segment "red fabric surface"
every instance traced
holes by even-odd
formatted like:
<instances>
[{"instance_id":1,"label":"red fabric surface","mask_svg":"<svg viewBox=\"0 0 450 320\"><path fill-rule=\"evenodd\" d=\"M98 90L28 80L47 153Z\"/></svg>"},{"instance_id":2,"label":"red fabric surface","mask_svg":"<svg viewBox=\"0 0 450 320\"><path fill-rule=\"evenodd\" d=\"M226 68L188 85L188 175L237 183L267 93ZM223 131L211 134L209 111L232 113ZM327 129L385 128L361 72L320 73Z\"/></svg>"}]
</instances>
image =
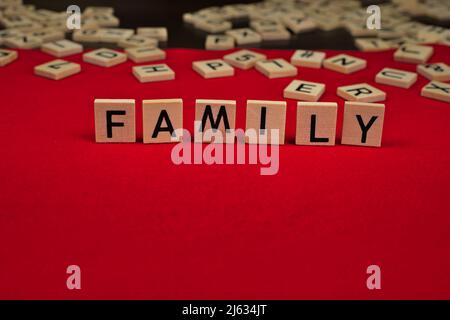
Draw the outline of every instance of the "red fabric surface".
<instances>
[{"instance_id":1,"label":"red fabric surface","mask_svg":"<svg viewBox=\"0 0 450 320\"><path fill-rule=\"evenodd\" d=\"M57 82L32 75L33 66L54 59L39 51L20 51L18 61L0 69L2 154L0 164L0 298L53 299L314 299L416 299L450 298L450 201L449 104L420 97L420 89L429 81L421 76L411 89L402 89L374 83L375 74L384 66L414 71L415 65L393 62L393 51L378 53L348 52L368 60L368 68L349 76L323 69L299 68L298 79L327 83L326 92L320 101L338 101L338 141L335 147L294 146L296 101L287 99L287 145L280 147L280 170L276 176L260 176L260 165L173 165L169 156L173 145L115 144L95 144L93 102L95 98L131 98L137 100L138 139L142 140L141 99L164 98L184 98L184 126L192 132L195 98L237 99L237 126L243 129L245 122L245 103L247 99L283 100L282 91L293 78L270 80L255 70L236 70L235 77L205 80L192 70L191 61L222 57L224 52L169 49L166 61L176 72L176 81L141 84L131 74L132 61L109 69L83 63L79 54L66 59L82 64L82 73ZM383 148L352 147L339 144L344 100L335 95L337 86L366 82L387 92ZM366 289L366 267L372 264L380 265L382 272L382 291ZM82 271L82 291L66 289L66 266L78 264ZM430 61L449 63L450 48L435 45L435 53ZM256 50L274 57L290 58L292 51ZM328 56L339 53L327 51Z\"/></svg>"}]
</instances>

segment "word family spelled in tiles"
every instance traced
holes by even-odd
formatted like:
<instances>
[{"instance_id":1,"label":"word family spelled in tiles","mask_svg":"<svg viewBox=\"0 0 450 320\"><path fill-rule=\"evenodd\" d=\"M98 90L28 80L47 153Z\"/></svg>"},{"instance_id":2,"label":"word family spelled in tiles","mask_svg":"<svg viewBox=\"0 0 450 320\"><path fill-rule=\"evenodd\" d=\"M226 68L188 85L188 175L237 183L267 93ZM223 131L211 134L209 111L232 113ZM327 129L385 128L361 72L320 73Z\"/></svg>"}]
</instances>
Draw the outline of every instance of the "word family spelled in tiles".
<instances>
[{"instance_id":1,"label":"word family spelled in tiles","mask_svg":"<svg viewBox=\"0 0 450 320\"><path fill-rule=\"evenodd\" d=\"M136 128L135 105L135 99L96 99L94 103L95 127L95 134L96 142L103 142L101 143L110 142L115 143L136 142Z\"/></svg>"},{"instance_id":2,"label":"word family spelled in tiles","mask_svg":"<svg viewBox=\"0 0 450 320\"><path fill-rule=\"evenodd\" d=\"M305 81L301 80L293 80L284 90L284 97L287 98L299 100L310 101L314 102L319 100L325 90L325 84Z\"/></svg>"},{"instance_id":3,"label":"word family spelled in tiles","mask_svg":"<svg viewBox=\"0 0 450 320\"><path fill-rule=\"evenodd\" d=\"M296 67L290 64L284 59L273 59L271 60L265 60L259 61L255 64L256 69L271 79L285 77L289 77L297 75L298 71Z\"/></svg>"},{"instance_id":4,"label":"word family spelled in tiles","mask_svg":"<svg viewBox=\"0 0 450 320\"><path fill-rule=\"evenodd\" d=\"M297 109L296 134L295 143L298 145L320 145L331 146L335 145L337 114L337 103L331 102L297 102Z\"/></svg>"},{"instance_id":5,"label":"word family spelled in tiles","mask_svg":"<svg viewBox=\"0 0 450 320\"><path fill-rule=\"evenodd\" d=\"M443 63L429 63L431 64L426 64L418 65L417 68L417 72L426 78L430 80L434 80L443 82L448 81L450 81L450 68L447 64Z\"/></svg>"},{"instance_id":6,"label":"word family spelled in tiles","mask_svg":"<svg viewBox=\"0 0 450 320\"><path fill-rule=\"evenodd\" d=\"M294 54L292 55L291 60L291 64L298 66L313 68L321 68L324 59L326 55L325 53L316 51L300 50L296 50Z\"/></svg>"},{"instance_id":7,"label":"word family spelled in tiles","mask_svg":"<svg viewBox=\"0 0 450 320\"><path fill-rule=\"evenodd\" d=\"M83 51L83 46L77 43L73 42L69 40L58 40L60 41L51 42L43 44L41 48L42 51L51 55L58 57L64 57L80 53Z\"/></svg>"},{"instance_id":8,"label":"word family spelled in tiles","mask_svg":"<svg viewBox=\"0 0 450 320\"><path fill-rule=\"evenodd\" d=\"M224 35L208 35L206 39L205 48L208 50L225 50L234 48L234 38L230 36Z\"/></svg>"},{"instance_id":9,"label":"word family spelled in tiles","mask_svg":"<svg viewBox=\"0 0 450 320\"><path fill-rule=\"evenodd\" d=\"M59 80L78 73L82 70L79 64L59 59L39 65L34 68L34 73L37 75L55 80Z\"/></svg>"},{"instance_id":10,"label":"word family spelled in tiles","mask_svg":"<svg viewBox=\"0 0 450 320\"><path fill-rule=\"evenodd\" d=\"M248 50L240 50L235 52L228 54L223 57L226 62L235 67L246 70L251 68L254 67L257 62L266 59L266 55L255 52Z\"/></svg>"},{"instance_id":11,"label":"word family spelled in tiles","mask_svg":"<svg viewBox=\"0 0 450 320\"><path fill-rule=\"evenodd\" d=\"M233 37L238 45L244 45L257 44L261 42L262 40L261 36L257 33L251 29L247 28L243 28L239 29L233 29L226 32L226 34Z\"/></svg>"},{"instance_id":12,"label":"word family spelled in tiles","mask_svg":"<svg viewBox=\"0 0 450 320\"><path fill-rule=\"evenodd\" d=\"M337 90L337 95L348 101L373 102L384 101L386 97L386 93L366 83L355 84L346 86L338 87Z\"/></svg>"},{"instance_id":13,"label":"word family spelled in tiles","mask_svg":"<svg viewBox=\"0 0 450 320\"><path fill-rule=\"evenodd\" d=\"M369 146L380 147L381 144L384 120L385 106L384 104L367 103L357 102L346 102L344 108L344 116L341 143L348 145Z\"/></svg>"},{"instance_id":14,"label":"word family spelled in tiles","mask_svg":"<svg viewBox=\"0 0 450 320\"><path fill-rule=\"evenodd\" d=\"M142 106L143 118L143 143L168 143L180 141L181 135L177 135L177 130L182 129L183 127L183 99L162 99L160 100L143 100Z\"/></svg>"},{"instance_id":15,"label":"word family spelled in tiles","mask_svg":"<svg viewBox=\"0 0 450 320\"><path fill-rule=\"evenodd\" d=\"M247 142L254 143L284 144L285 138L286 111L287 105L285 101L271 101L249 100L247 101L246 120L246 130L253 129L256 134L253 142L247 137ZM273 136L273 129L278 130L278 136Z\"/></svg>"},{"instance_id":16,"label":"word family spelled in tiles","mask_svg":"<svg viewBox=\"0 0 450 320\"><path fill-rule=\"evenodd\" d=\"M433 47L416 45L410 44L405 44L398 49L394 54L394 60L402 62L419 64L417 63L425 63L432 55L434 50Z\"/></svg>"},{"instance_id":17,"label":"word family spelled in tiles","mask_svg":"<svg viewBox=\"0 0 450 320\"><path fill-rule=\"evenodd\" d=\"M100 66L105 67L111 67L125 62L127 58L126 54L110 49L102 48L100 49L94 50L90 52L83 54L83 61Z\"/></svg>"},{"instance_id":18,"label":"word family spelled in tiles","mask_svg":"<svg viewBox=\"0 0 450 320\"><path fill-rule=\"evenodd\" d=\"M444 101L450 103L450 84L445 83L437 81L431 81L431 82L426 85L426 86L422 88L421 93L422 96L427 97L433 99Z\"/></svg>"},{"instance_id":19,"label":"word family spelled in tiles","mask_svg":"<svg viewBox=\"0 0 450 320\"><path fill-rule=\"evenodd\" d=\"M354 57L349 55L344 54L340 54L324 60L323 65L325 68L345 74L349 74L360 70L366 68L367 63L366 60Z\"/></svg>"},{"instance_id":20,"label":"word family spelled in tiles","mask_svg":"<svg viewBox=\"0 0 450 320\"><path fill-rule=\"evenodd\" d=\"M226 77L234 75L234 68L227 64L224 60L218 59L215 60L197 61L192 64L194 70L202 76L207 79L211 78Z\"/></svg>"},{"instance_id":21,"label":"word family spelled in tiles","mask_svg":"<svg viewBox=\"0 0 450 320\"><path fill-rule=\"evenodd\" d=\"M163 27L141 27L137 28L137 34L139 35L148 37L156 39L161 42L167 42L168 38L168 33L167 28Z\"/></svg>"},{"instance_id":22,"label":"word family spelled in tiles","mask_svg":"<svg viewBox=\"0 0 450 320\"><path fill-rule=\"evenodd\" d=\"M166 58L166 52L158 48L148 47L139 47L137 48L129 48L125 49L125 51L128 56L132 61L136 63L149 62L153 61L162 60Z\"/></svg>"},{"instance_id":23,"label":"word family spelled in tiles","mask_svg":"<svg viewBox=\"0 0 450 320\"><path fill-rule=\"evenodd\" d=\"M118 46L122 48L145 47L152 47L156 48L158 44L158 40L144 36L136 35L132 35L132 36L124 38L118 41Z\"/></svg>"},{"instance_id":24,"label":"word family spelled in tiles","mask_svg":"<svg viewBox=\"0 0 450 320\"><path fill-rule=\"evenodd\" d=\"M195 103L194 132L194 142L214 142L235 143L235 139L241 137L235 132L236 118L236 100L227 100L197 99ZM299 101L297 105L295 144L300 145L335 145L336 140L337 116L337 102L307 102ZM95 129L97 142L136 142L135 109L135 100L121 99L96 99L94 104L95 112ZM287 103L283 101L247 100L245 142L252 144L284 144L287 108ZM183 99L158 99L154 100L143 100L143 143L168 143L180 141L183 133L183 109ZM345 102L344 123L342 135L342 143L361 146L380 146L382 135L384 116L384 104L356 102ZM450 89L447 84L448 95Z\"/></svg>"},{"instance_id":25,"label":"word family spelled in tiles","mask_svg":"<svg viewBox=\"0 0 450 320\"><path fill-rule=\"evenodd\" d=\"M133 68L133 73L138 80L143 83L148 82L153 82L171 80L175 79L175 72L166 64L153 64L155 65L135 66Z\"/></svg>"},{"instance_id":26,"label":"word family spelled in tiles","mask_svg":"<svg viewBox=\"0 0 450 320\"><path fill-rule=\"evenodd\" d=\"M195 105L195 121L200 123L200 128L196 128L195 134L200 133L202 138L201 141L206 142L211 142L215 139L212 136L205 134L205 131L212 131L208 129L217 130L221 132L221 137L226 137L230 129L235 129L236 113L236 100L219 100L197 99ZM219 142L228 142L226 141L216 141ZM234 140L230 143L234 143Z\"/></svg>"},{"instance_id":27,"label":"word family spelled in tiles","mask_svg":"<svg viewBox=\"0 0 450 320\"><path fill-rule=\"evenodd\" d=\"M409 88L416 82L417 78L417 74L413 72L410 72L402 70L389 68L383 68L376 76L375 81L378 83L404 88Z\"/></svg>"},{"instance_id":28,"label":"word family spelled in tiles","mask_svg":"<svg viewBox=\"0 0 450 320\"><path fill-rule=\"evenodd\" d=\"M12 62L18 58L18 54L17 51L4 49L0 49L0 67L4 66Z\"/></svg>"}]
</instances>

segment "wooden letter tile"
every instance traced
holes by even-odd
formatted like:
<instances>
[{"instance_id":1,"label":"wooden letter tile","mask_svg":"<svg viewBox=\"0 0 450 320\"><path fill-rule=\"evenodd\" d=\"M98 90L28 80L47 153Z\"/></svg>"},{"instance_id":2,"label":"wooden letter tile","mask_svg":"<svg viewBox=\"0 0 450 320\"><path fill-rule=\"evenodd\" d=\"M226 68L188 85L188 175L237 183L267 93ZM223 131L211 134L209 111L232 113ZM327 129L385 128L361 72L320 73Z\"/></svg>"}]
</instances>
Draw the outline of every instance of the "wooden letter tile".
<instances>
[{"instance_id":1,"label":"wooden letter tile","mask_svg":"<svg viewBox=\"0 0 450 320\"><path fill-rule=\"evenodd\" d=\"M82 25L83 23L87 26L90 26L95 25L98 27L105 27L103 28L110 27L108 28L114 27L118 27L120 24L120 20L116 17L110 14L98 13L82 20Z\"/></svg>"},{"instance_id":2,"label":"wooden letter tile","mask_svg":"<svg viewBox=\"0 0 450 320\"><path fill-rule=\"evenodd\" d=\"M227 64L224 60L218 59L214 60L197 61L192 64L194 70L202 76L207 79L211 78L226 77L234 75L234 68Z\"/></svg>"},{"instance_id":3,"label":"wooden letter tile","mask_svg":"<svg viewBox=\"0 0 450 320\"><path fill-rule=\"evenodd\" d=\"M41 38L23 35L24 36L17 36L4 38L4 44L9 47L11 48L30 49L37 48L41 46L42 44L42 40Z\"/></svg>"},{"instance_id":4,"label":"wooden letter tile","mask_svg":"<svg viewBox=\"0 0 450 320\"><path fill-rule=\"evenodd\" d=\"M126 48L145 47L149 47L156 48L158 45L158 40L144 36L136 35L132 35L132 36L125 38L124 38L119 41L118 42L118 46L122 48Z\"/></svg>"},{"instance_id":5,"label":"wooden letter tile","mask_svg":"<svg viewBox=\"0 0 450 320\"><path fill-rule=\"evenodd\" d=\"M59 80L78 73L82 70L79 64L59 59L36 66L34 69L34 73L37 75L55 80Z\"/></svg>"},{"instance_id":6,"label":"wooden letter tile","mask_svg":"<svg viewBox=\"0 0 450 320\"><path fill-rule=\"evenodd\" d=\"M208 18L206 19L196 19L194 22L195 29L196 28L209 33L219 33L224 32L231 29L232 27L232 23L228 21L226 21L219 19L212 19Z\"/></svg>"},{"instance_id":7,"label":"wooden letter tile","mask_svg":"<svg viewBox=\"0 0 450 320\"><path fill-rule=\"evenodd\" d=\"M292 55L291 60L291 64L298 66L313 68L321 68L323 60L325 59L326 54L322 52L305 50L296 50L294 54Z\"/></svg>"},{"instance_id":8,"label":"wooden letter tile","mask_svg":"<svg viewBox=\"0 0 450 320\"><path fill-rule=\"evenodd\" d=\"M14 29L3 29L5 30L0 30L0 45L2 45L5 39L11 37L23 36L24 35L21 31Z\"/></svg>"},{"instance_id":9,"label":"wooden letter tile","mask_svg":"<svg viewBox=\"0 0 450 320\"><path fill-rule=\"evenodd\" d=\"M344 115L341 144L363 146L373 146L377 147L381 146L385 108L385 104L366 103L358 102L345 102Z\"/></svg>"},{"instance_id":10,"label":"wooden letter tile","mask_svg":"<svg viewBox=\"0 0 450 320\"><path fill-rule=\"evenodd\" d=\"M72 37L73 41L82 42L97 42L98 40L99 29L88 28L90 29L86 29L76 30L74 31Z\"/></svg>"},{"instance_id":11,"label":"wooden letter tile","mask_svg":"<svg viewBox=\"0 0 450 320\"><path fill-rule=\"evenodd\" d=\"M356 23L348 22L344 24L346 28L350 33L353 37L373 37L377 35L378 30L374 29L370 29L366 27L366 23L365 21L362 23Z\"/></svg>"},{"instance_id":12,"label":"wooden letter tile","mask_svg":"<svg viewBox=\"0 0 450 320\"><path fill-rule=\"evenodd\" d=\"M139 35L148 37L156 39L161 42L167 42L168 38L168 33L167 28L163 27L141 27L137 28L137 34Z\"/></svg>"},{"instance_id":13,"label":"wooden letter tile","mask_svg":"<svg viewBox=\"0 0 450 320\"><path fill-rule=\"evenodd\" d=\"M162 60L166 58L166 52L158 48L146 47L139 47L137 48L129 48L125 49L125 51L128 56L132 61L136 63L149 62L153 61Z\"/></svg>"},{"instance_id":14,"label":"wooden letter tile","mask_svg":"<svg viewBox=\"0 0 450 320\"><path fill-rule=\"evenodd\" d=\"M442 82L450 81L450 68L447 64L443 63L429 63L431 64L426 64L418 65L417 68L417 72L426 78L430 80L434 80Z\"/></svg>"},{"instance_id":15,"label":"wooden letter tile","mask_svg":"<svg viewBox=\"0 0 450 320\"><path fill-rule=\"evenodd\" d=\"M271 28L276 28L280 27L284 28L284 24L283 26L280 22L270 19L257 19L259 20L254 20L250 21L250 27L260 34L265 31L270 29Z\"/></svg>"},{"instance_id":16,"label":"wooden letter tile","mask_svg":"<svg viewBox=\"0 0 450 320\"><path fill-rule=\"evenodd\" d=\"M54 41L63 40L65 37L65 33L62 31L49 28L45 29L40 29L35 31L31 31L26 33L27 36L32 37L40 38L43 44L44 43Z\"/></svg>"},{"instance_id":17,"label":"wooden letter tile","mask_svg":"<svg viewBox=\"0 0 450 320\"><path fill-rule=\"evenodd\" d=\"M69 40L58 40L60 41L51 42L43 44L41 48L42 51L51 55L58 57L64 57L80 53L83 51L83 46L77 43L73 42Z\"/></svg>"},{"instance_id":18,"label":"wooden letter tile","mask_svg":"<svg viewBox=\"0 0 450 320\"><path fill-rule=\"evenodd\" d=\"M18 58L18 54L17 51L4 49L0 49L0 67L4 66L12 62Z\"/></svg>"},{"instance_id":19,"label":"wooden letter tile","mask_svg":"<svg viewBox=\"0 0 450 320\"><path fill-rule=\"evenodd\" d=\"M448 33L447 34L442 36L439 43L443 45L450 46L450 32ZM1 43L1 39L0 41Z\"/></svg>"},{"instance_id":20,"label":"wooden letter tile","mask_svg":"<svg viewBox=\"0 0 450 320\"><path fill-rule=\"evenodd\" d=\"M284 17L283 16L282 20L286 27L290 29L292 32L296 34L313 30L317 28L317 23L312 19L301 16L300 17L295 15L288 15Z\"/></svg>"},{"instance_id":21,"label":"wooden letter tile","mask_svg":"<svg viewBox=\"0 0 450 320\"><path fill-rule=\"evenodd\" d=\"M261 30L257 30L259 34L260 34L263 41L278 41L289 40L291 36L291 35L288 30L283 27L285 26L274 26L272 27L263 27L259 29Z\"/></svg>"},{"instance_id":22,"label":"wooden letter tile","mask_svg":"<svg viewBox=\"0 0 450 320\"><path fill-rule=\"evenodd\" d=\"M387 68L383 68L376 76L375 81L378 83L404 88L409 88L416 82L417 78L417 74L415 73L397 69Z\"/></svg>"},{"instance_id":23,"label":"wooden letter tile","mask_svg":"<svg viewBox=\"0 0 450 320\"><path fill-rule=\"evenodd\" d=\"M355 84L346 86L338 87L337 90L337 95L348 101L373 102L384 101L386 97L386 93L366 83Z\"/></svg>"},{"instance_id":24,"label":"wooden letter tile","mask_svg":"<svg viewBox=\"0 0 450 320\"><path fill-rule=\"evenodd\" d=\"M296 136L295 143L298 145L322 145L331 146L335 145L337 114L337 103L331 102L297 102Z\"/></svg>"},{"instance_id":25,"label":"wooden letter tile","mask_svg":"<svg viewBox=\"0 0 450 320\"><path fill-rule=\"evenodd\" d=\"M116 43L122 40L130 37L134 34L134 30L133 29L113 28L103 28L98 30L97 39L97 41L105 43Z\"/></svg>"},{"instance_id":26,"label":"wooden letter tile","mask_svg":"<svg viewBox=\"0 0 450 320\"><path fill-rule=\"evenodd\" d=\"M259 44L262 40L261 36L257 33L251 29L247 28L243 28L239 29L233 29L226 32L227 35L232 36L235 40L237 45L250 45Z\"/></svg>"},{"instance_id":27,"label":"wooden letter tile","mask_svg":"<svg viewBox=\"0 0 450 320\"><path fill-rule=\"evenodd\" d=\"M362 51L369 52L373 52L387 50L393 47L390 43L380 39L374 38L361 38L359 39L355 39L355 44L358 49Z\"/></svg>"},{"instance_id":28,"label":"wooden letter tile","mask_svg":"<svg viewBox=\"0 0 450 320\"><path fill-rule=\"evenodd\" d=\"M328 15L326 16L322 15L321 20L318 20L317 23L318 28L324 31L329 31L340 28L341 27L341 23L336 19L333 18Z\"/></svg>"},{"instance_id":29,"label":"wooden letter tile","mask_svg":"<svg viewBox=\"0 0 450 320\"><path fill-rule=\"evenodd\" d=\"M87 7L86 7L83 13L83 16L87 17L90 16L97 14L108 14L112 15L114 12L114 8L112 7L103 7L89 6Z\"/></svg>"},{"instance_id":30,"label":"wooden letter tile","mask_svg":"<svg viewBox=\"0 0 450 320\"><path fill-rule=\"evenodd\" d=\"M108 142L112 143L129 142L136 142L136 134L135 103L135 99L96 99L94 105L96 142Z\"/></svg>"},{"instance_id":31,"label":"wooden letter tile","mask_svg":"<svg viewBox=\"0 0 450 320\"><path fill-rule=\"evenodd\" d=\"M247 136L247 142L254 143L284 144L285 140L286 109L287 104L283 101L269 101L247 100L246 123L246 130L250 129L254 130L258 141L249 141ZM271 129L278 129L278 139L272 138L271 133Z\"/></svg>"},{"instance_id":32,"label":"wooden letter tile","mask_svg":"<svg viewBox=\"0 0 450 320\"><path fill-rule=\"evenodd\" d=\"M162 81L171 80L175 79L175 72L166 64L153 64L155 65L134 66L132 69L134 75L141 83Z\"/></svg>"},{"instance_id":33,"label":"wooden letter tile","mask_svg":"<svg viewBox=\"0 0 450 320\"><path fill-rule=\"evenodd\" d=\"M432 56L433 52L433 47L409 44L405 44L398 49L394 54L394 60L402 62L411 63L425 63Z\"/></svg>"},{"instance_id":34,"label":"wooden letter tile","mask_svg":"<svg viewBox=\"0 0 450 320\"><path fill-rule=\"evenodd\" d=\"M159 100L143 100L143 143L169 143L179 141L182 136L176 136L175 130L183 128L183 99L163 99ZM172 137L175 139L172 141Z\"/></svg>"},{"instance_id":35,"label":"wooden letter tile","mask_svg":"<svg viewBox=\"0 0 450 320\"><path fill-rule=\"evenodd\" d=\"M255 66L256 62L266 59L266 55L258 53L253 51L247 50L241 50L228 54L223 57L226 62L235 67L246 70L251 68Z\"/></svg>"},{"instance_id":36,"label":"wooden letter tile","mask_svg":"<svg viewBox=\"0 0 450 320\"><path fill-rule=\"evenodd\" d=\"M110 67L126 62L127 58L126 54L113 50L105 48L94 50L87 53L83 54L83 61L100 66L105 67Z\"/></svg>"},{"instance_id":37,"label":"wooden letter tile","mask_svg":"<svg viewBox=\"0 0 450 320\"><path fill-rule=\"evenodd\" d=\"M259 61L255 64L256 69L271 79L275 78L288 77L296 76L298 71L296 67L290 64L284 59L275 59L271 60L265 60Z\"/></svg>"},{"instance_id":38,"label":"wooden letter tile","mask_svg":"<svg viewBox=\"0 0 450 320\"><path fill-rule=\"evenodd\" d=\"M344 54L340 54L324 60L323 65L325 68L345 74L349 74L360 70L365 68L367 64L366 60L354 57L349 55Z\"/></svg>"},{"instance_id":39,"label":"wooden letter tile","mask_svg":"<svg viewBox=\"0 0 450 320\"><path fill-rule=\"evenodd\" d=\"M226 35L208 35L206 39L205 46L206 50L225 50L234 48L234 38L230 36Z\"/></svg>"},{"instance_id":40,"label":"wooden letter tile","mask_svg":"<svg viewBox=\"0 0 450 320\"><path fill-rule=\"evenodd\" d=\"M444 101L448 103L450 103L450 84L445 83L436 81L431 81L431 82L426 85L426 86L422 88L421 93L422 96L427 97L433 99Z\"/></svg>"},{"instance_id":41,"label":"wooden letter tile","mask_svg":"<svg viewBox=\"0 0 450 320\"><path fill-rule=\"evenodd\" d=\"M314 102L318 101L324 92L325 90L325 84L305 81L301 80L293 80L284 90L284 97L287 98Z\"/></svg>"},{"instance_id":42,"label":"wooden letter tile","mask_svg":"<svg viewBox=\"0 0 450 320\"><path fill-rule=\"evenodd\" d=\"M195 121L200 122L200 126L198 126L199 133L202 134L202 138L204 142L211 142L211 140L204 136L202 133L209 129L215 129L220 131L225 143L227 130L235 129L236 109L236 101L232 100L219 100L197 99L195 109ZM197 135L196 131L195 135Z\"/></svg>"}]
</instances>

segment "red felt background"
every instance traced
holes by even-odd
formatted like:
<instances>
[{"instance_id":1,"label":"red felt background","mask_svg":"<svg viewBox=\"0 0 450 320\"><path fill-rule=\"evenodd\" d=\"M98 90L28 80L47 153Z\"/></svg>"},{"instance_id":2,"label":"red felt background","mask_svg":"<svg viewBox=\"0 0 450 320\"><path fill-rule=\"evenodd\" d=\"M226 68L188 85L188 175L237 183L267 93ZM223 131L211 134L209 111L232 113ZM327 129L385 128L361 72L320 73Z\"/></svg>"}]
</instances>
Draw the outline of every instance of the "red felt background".
<instances>
[{"instance_id":1,"label":"red felt background","mask_svg":"<svg viewBox=\"0 0 450 320\"><path fill-rule=\"evenodd\" d=\"M132 98L137 100L138 139L142 137L141 99L164 98L183 98L185 126L192 131L195 98L237 99L237 125L245 126L245 99L283 100L282 91L293 78L270 80L255 70L236 70L235 77L205 80L192 70L191 61L222 57L224 52L170 49L166 61L176 71L176 81L141 84L131 74L132 61L109 69L83 63L79 54L66 59L82 63L82 73L57 82L32 75L33 66L54 59L39 51L20 51L19 60L0 69L1 114L0 211L0 298L53 299L307 299L417 299L450 298L450 201L449 104L420 97L420 89L429 81L421 76L410 90L373 83L375 75L384 66L413 71L416 66L393 61L393 51L378 53L349 53L368 60L368 68L349 76L323 69L299 68L297 79L327 83L326 92L320 101L337 101L339 105L338 144L334 147L295 146L295 101L288 99L287 128L287 145L280 147L280 170L276 176L259 176L260 165L173 165L169 156L173 145L115 144L95 144L93 102L95 98ZM387 92L383 148L350 147L339 144L344 100L336 96L336 86L367 82ZM66 266L77 264L82 268L82 291L69 291L66 287ZM366 288L366 267L373 263L382 268L382 291L371 291ZM450 48L436 45L432 61L449 63ZM290 58L292 51L258 50L272 57ZM328 56L339 53L327 51Z\"/></svg>"}]
</instances>

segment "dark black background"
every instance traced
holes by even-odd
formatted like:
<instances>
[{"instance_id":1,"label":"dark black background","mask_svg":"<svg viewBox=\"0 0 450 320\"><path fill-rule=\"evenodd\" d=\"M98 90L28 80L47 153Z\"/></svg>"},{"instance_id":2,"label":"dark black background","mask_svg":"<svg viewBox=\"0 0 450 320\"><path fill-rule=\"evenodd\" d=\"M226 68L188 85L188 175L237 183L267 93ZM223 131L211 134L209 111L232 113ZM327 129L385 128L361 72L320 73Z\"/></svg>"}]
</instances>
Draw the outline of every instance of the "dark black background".
<instances>
[{"instance_id":1,"label":"dark black background","mask_svg":"<svg viewBox=\"0 0 450 320\"><path fill-rule=\"evenodd\" d=\"M169 34L168 47L199 48L204 48L206 33L194 29L182 21L182 13L190 12L211 6L221 6L236 3L251 3L260 1L237 0L133 0L23 0L27 4L33 4L40 8L63 11L70 5L77 4L83 11L86 6L110 6L115 8L115 15L120 19L121 27L132 28L147 26L164 26L168 28ZM262 43L261 48L290 48L352 50L356 49L352 37L345 29L341 28L327 32L318 30L293 36L289 41L281 43ZM362 6L387 2L383 0L361 0ZM241 21L234 27L243 27L249 24L245 21ZM421 21L430 22L422 18ZM444 23L435 23L442 25Z\"/></svg>"}]
</instances>

